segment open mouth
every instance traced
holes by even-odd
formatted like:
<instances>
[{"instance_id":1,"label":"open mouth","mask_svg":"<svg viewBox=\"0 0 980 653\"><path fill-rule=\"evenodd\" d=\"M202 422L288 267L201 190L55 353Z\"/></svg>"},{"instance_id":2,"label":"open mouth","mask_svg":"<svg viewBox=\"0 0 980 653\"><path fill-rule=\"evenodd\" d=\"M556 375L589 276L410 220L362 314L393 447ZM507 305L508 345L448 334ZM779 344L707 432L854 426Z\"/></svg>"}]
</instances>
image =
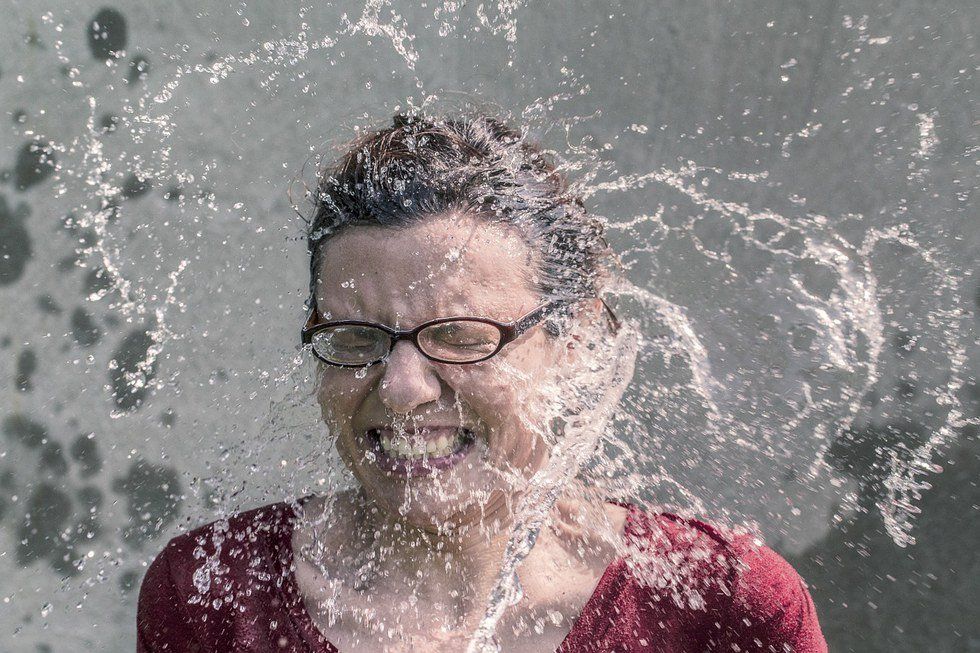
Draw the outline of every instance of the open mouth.
<instances>
[{"instance_id":1,"label":"open mouth","mask_svg":"<svg viewBox=\"0 0 980 653\"><path fill-rule=\"evenodd\" d=\"M374 454L377 466L384 471L398 475L425 476L449 468L463 460L472 448L476 440L475 431L464 427L424 427L415 431L404 433L397 433L391 429L368 429L367 434L370 448Z\"/></svg>"}]
</instances>

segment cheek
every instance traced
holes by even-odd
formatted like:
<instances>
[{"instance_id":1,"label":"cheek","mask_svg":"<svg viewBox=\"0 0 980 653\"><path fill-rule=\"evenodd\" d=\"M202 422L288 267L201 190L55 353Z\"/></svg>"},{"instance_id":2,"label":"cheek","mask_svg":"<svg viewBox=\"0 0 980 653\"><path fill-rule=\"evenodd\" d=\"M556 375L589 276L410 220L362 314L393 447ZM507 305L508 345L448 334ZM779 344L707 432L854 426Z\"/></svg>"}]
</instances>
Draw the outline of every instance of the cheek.
<instances>
[{"instance_id":1,"label":"cheek","mask_svg":"<svg viewBox=\"0 0 980 653\"><path fill-rule=\"evenodd\" d=\"M454 370L447 370L444 377L447 383L462 400L475 411L483 421L497 430L497 435L504 435L509 441L528 436L527 431L533 430L527 422L534 422L537 415L543 414L541 402L547 399L548 392L539 358L524 357L520 359L511 357L470 366L459 366Z\"/></svg>"},{"instance_id":2,"label":"cheek","mask_svg":"<svg viewBox=\"0 0 980 653\"><path fill-rule=\"evenodd\" d=\"M489 363L464 366L457 366L453 369L444 371L443 378L457 396L477 413L481 420L493 424L506 420L508 416L514 412L518 403L517 398L520 394L517 390L518 384L514 376Z\"/></svg>"},{"instance_id":3,"label":"cheek","mask_svg":"<svg viewBox=\"0 0 980 653\"><path fill-rule=\"evenodd\" d=\"M333 422L343 424L349 421L369 390L367 379L356 379L351 371L339 370L322 366L319 371L316 398L321 410L321 416L325 422Z\"/></svg>"}]
</instances>

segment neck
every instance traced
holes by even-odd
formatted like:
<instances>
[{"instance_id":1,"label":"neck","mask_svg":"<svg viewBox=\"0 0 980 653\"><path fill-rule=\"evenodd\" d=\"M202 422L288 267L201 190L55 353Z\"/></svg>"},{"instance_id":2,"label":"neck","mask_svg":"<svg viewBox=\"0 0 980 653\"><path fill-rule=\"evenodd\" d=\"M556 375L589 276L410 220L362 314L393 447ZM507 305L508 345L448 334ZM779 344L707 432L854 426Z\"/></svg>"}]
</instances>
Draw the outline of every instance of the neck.
<instances>
[{"instance_id":1,"label":"neck","mask_svg":"<svg viewBox=\"0 0 980 653\"><path fill-rule=\"evenodd\" d=\"M491 517L479 522L459 525L438 532L402 521L399 515L385 511L362 496L356 527L357 531L366 535L363 542L379 553L379 569L395 573L404 572L406 576L416 576L417 571L423 571L425 584L473 588L488 587L496 578L510 537L513 520L511 512L505 506L493 512Z\"/></svg>"},{"instance_id":2,"label":"neck","mask_svg":"<svg viewBox=\"0 0 980 653\"><path fill-rule=\"evenodd\" d=\"M468 632L482 619L490 593L496 584L512 530L513 520L509 513L497 511L494 519L440 533L417 527L384 510L360 493L325 507L332 515L316 512L329 523L344 525L340 530L320 530L323 545L314 556L333 568L327 573L358 595L366 597L412 595L419 623L430 619L436 614L456 631ZM600 499L585 513L571 514L560 500L552 514L554 523L542 529L536 543L518 572L521 583L531 596L553 585L554 579L542 571L555 568L555 562L567 566L572 550L582 557L582 543L604 568L612 559L614 551L600 552L601 543L575 531L599 528L606 520Z\"/></svg>"}]
</instances>

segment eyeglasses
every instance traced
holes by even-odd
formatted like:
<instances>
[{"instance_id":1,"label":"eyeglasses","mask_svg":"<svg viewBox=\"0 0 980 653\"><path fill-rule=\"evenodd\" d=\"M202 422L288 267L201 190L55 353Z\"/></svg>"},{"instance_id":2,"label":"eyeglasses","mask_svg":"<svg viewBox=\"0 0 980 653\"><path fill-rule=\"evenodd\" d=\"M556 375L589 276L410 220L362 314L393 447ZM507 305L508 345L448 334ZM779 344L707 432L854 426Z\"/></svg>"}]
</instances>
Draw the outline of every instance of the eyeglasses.
<instances>
[{"instance_id":1,"label":"eyeglasses","mask_svg":"<svg viewBox=\"0 0 980 653\"><path fill-rule=\"evenodd\" d=\"M377 323L354 320L346 320L317 323L318 312L314 303L301 334L303 345L311 344L313 352L321 361L338 367L359 368L374 364L387 358L397 342L404 339L411 340L425 357L436 362L455 364L468 364L484 361L495 355L507 344L513 341L550 315L564 308L575 300L564 299L547 302L512 322L506 323L480 317L448 317L428 321L410 330L399 330ZM619 321L608 306L602 302L609 315L614 329L618 329Z\"/></svg>"},{"instance_id":2,"label":"eyeglasses","mask_svg":"<svg viewBox=\"0 0 980 653\"><path fill-rule=\"evenodd\" d=\"M318 314L315 304L301 333L303 344L311 344L314 354L325 363L341 367L365 367L386 359L396 343L404 339L411 340L426 358L440 363L465 364L481 362L497 354L507 343L512 342L545 318L571 302L567 300L555 300L544 304L512 322L506 323L480 317L461 316L436 319L424 323L411 330L394 329L383 324L353 320L334 321L316 324Z\"/></svg>"}]
</instances>

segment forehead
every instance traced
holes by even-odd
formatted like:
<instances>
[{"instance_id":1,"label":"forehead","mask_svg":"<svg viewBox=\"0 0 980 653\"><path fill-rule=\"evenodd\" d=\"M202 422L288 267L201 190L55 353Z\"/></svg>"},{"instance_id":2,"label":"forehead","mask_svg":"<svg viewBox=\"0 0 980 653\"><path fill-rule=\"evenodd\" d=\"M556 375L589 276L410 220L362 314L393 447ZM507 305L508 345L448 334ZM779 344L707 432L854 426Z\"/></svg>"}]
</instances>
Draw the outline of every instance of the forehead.
<instances>
[{"instance_id":1,"label":"forehead","mask_svg":"<svg viewBox=\"0 0 980 653\"><path fill-rule=\"evenodd\" d=\"M453 214L428 217L408 227L353 226L325 243L317 287L317 302L322 311L337 319L358 318L400 321L438 317L451 310L509 319L514 311L535 302L536 296L532 284L536 268L535 260L529 247L514 229L473 216Z\"/></svg>"}]
</instances>

